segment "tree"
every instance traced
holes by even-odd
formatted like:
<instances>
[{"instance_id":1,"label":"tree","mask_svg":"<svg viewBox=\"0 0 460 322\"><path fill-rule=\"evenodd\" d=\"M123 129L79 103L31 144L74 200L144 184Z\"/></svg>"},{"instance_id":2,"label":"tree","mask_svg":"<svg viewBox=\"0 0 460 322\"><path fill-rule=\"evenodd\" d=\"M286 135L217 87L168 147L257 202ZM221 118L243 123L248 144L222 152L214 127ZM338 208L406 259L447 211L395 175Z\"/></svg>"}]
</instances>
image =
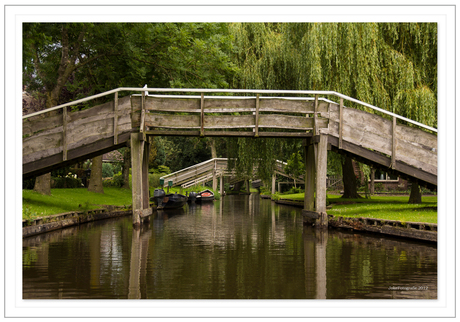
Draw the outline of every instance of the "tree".
<instances>
[{"instance_id":1,"label":"tree","mask_svg":"<svg viewBox=\"0 0 460 322\"><path fill-rule=\"evenodd\" d=\"M281 24L257 23L235 23L230 26L237 47L235 58L242 72L235 81L235 87L263 89L318 90L336 91L431 126L436 126L437 113L436 108L437 78L437 27L435 23L291 23ZM346 182L353 175L343 173L345 190L353 186L353 182ZM350 103L350 107L363 108Z\"/></svg>"},{"instance_id":2,"label":"tree","mask_svg":"<svg viewBox=\"0 0 460 322\"><path fill-rule=\"evenodd\" d=\"M42 92L46 99L46 108L96 93L102 92L118 87L142 87L147 84L151 87L185 87L224 88L229 86L227 80L238 70L228 57L228 53L233 50L227 24L219 23L103 23L99 24L89 23L26 23L23 29L23 82L29 89ZM91 106L84 104L79 108L86 108Z\"/></svg>"},{"instance_id":3,"label":"tree","mask_svg":"<svg viewBox=\"0 0 460 322\"><path fill-rule=\"evenodd\" d=\"M102 155L95 157L92 159L91 170L90 180L88 188L88 191L99 193L104 193L103 189L102 178Z\"/></svg>"},{"instance_id":4,"label":"tree","mask_svg":"<svg viewBox=\"0 0 460 322\"><path fill-rule=\"evenodd\" d=\"M297 152L292 154L290 158L288 159L287 164L284 169L286 173L287 174L294 178L294 184L296 188L296 179L301 175L305 173L305 166L301 159L303 159L300 153L297 151Z\"/></svg>"}]
</instances>

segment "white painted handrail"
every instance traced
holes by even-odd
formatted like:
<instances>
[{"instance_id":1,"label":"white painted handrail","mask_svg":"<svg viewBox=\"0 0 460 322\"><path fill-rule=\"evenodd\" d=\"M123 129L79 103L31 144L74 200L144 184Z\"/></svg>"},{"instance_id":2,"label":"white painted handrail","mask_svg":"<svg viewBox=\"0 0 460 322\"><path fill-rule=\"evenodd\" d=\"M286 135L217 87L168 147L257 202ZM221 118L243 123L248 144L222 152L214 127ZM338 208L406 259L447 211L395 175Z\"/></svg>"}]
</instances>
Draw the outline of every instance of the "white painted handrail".
<instances>
[{"instance_id":1,"label":"white painted handrail","mask_svg":"<svg viewBox=\"0 0 460 322\"><path fill-rule=\"evenodd\" d=\"M91 96L44 110L29 114L23 116L23 119L60 109L65 107L72 106L98 98L116 93L121 91L138 92L177 93L228 93L251 94L283 94L306 95L325 95L334 96L366 107L379 112L396 118L437 133L437 129L409 119L391 112L334 91L295 90L266 90L232 89L193 89L171 88L140 88L122 87ZM234 97L228 96L222 97L216 96L212 96L212 98L226 98L249 99L253 97ZM281 97L284 99L307 100L313 98L290 97ZM186 97L184 96L176 96L168 95L167 97ZM259 97L262 98L274 98L272 97ZM332 101L327 100L328 102L337 103Z\"/></svg>"}]
</instances>

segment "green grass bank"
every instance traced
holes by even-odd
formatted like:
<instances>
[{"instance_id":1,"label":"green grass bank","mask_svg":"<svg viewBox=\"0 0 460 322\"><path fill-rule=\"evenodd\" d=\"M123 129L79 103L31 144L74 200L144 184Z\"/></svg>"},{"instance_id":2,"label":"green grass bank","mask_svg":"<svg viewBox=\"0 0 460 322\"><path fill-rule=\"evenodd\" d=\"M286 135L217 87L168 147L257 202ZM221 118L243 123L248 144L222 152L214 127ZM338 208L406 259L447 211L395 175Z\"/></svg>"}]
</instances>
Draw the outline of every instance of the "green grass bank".
<instances>
[{"instance_id":1,"label":"green grass bank","mask_svg":"<svg viewBox=\"0 0 460 322\"><path fill-rule=\"evenodd\" d=\"M404 222L416 222L437 223L437 196L422 196L422 204L408 204L409 196L372 196L371 199L362 198L358 199L344 199L339 195L327 194L328 214L336 216L349 217L353 218L362 217L392 220L398 220ZM304 193L278 195L280 199L292 200L296 201L303 202L304 198Z\"/></svg>"}]
</instances>

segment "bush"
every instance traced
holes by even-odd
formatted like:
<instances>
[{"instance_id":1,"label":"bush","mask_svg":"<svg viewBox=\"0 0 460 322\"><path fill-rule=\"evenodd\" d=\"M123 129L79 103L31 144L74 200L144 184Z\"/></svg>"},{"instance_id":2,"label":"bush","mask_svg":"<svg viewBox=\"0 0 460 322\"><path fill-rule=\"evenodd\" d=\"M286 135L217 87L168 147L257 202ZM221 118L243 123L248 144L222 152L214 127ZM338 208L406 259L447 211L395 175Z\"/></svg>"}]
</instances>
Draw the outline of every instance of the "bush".
<instances>
[{"instance_id":1,"label":"bush","mask_svg":"<svg viewBox=\"0 0 460 322\"><path fill-rule=\"evenodd\" d=\"M52 177L51 180L51 188L81 188L82 186L82 182L80 178L66 177Z\"/></svg>"},{"instance_id":2,"label":"bush","mask_svg":"<svg viewBox=\"0 0 460 322\"><path fill-rule=\"evenodd\" d=\"M121 171L116 174L112 176L114 177L112 179L108 179L103 181L103 186L106 187L119 187L119 188L123 186L123 179Z\"/></svg>"},{"instance_id":3,"label":"bush","mask_svg":"<svg viewBox=\"0 0 460 322\"><path fill-rule=\"evenodd\" d=\"M108 163L103 163L102 166L102 177L104 178L113 177L114 175L113 167L112 164Z\"/></svg>"},{"instance_id":4,"label":"bush","mask_svg":"<svg viewBox=\"0 0 460 322\"><path fill-rule=\"evenodd\" d=\"M160 187L160 179L161 177L166 175L166 173L149 173L149 186L155 188Z\"/></svg>"},{"instance_id":5,"label":"bush","mask_svg":"<svg viewBox=\"0 0 460 322\"><path fill-rule=\"evenodd\" d=\"M34 177L30 179L23 180L23 189L33 190L32 189L34 188L35 184L35 182L36 178Z\"/></svg>"}]
</instances>

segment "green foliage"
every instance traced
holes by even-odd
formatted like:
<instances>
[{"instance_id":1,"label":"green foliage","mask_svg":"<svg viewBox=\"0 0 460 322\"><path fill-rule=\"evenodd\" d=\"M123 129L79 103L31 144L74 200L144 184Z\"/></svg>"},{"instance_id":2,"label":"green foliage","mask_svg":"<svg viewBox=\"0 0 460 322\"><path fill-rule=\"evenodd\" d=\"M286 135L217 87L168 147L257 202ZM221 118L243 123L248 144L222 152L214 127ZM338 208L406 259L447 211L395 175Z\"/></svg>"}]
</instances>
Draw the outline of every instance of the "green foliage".
<instances>
[{"instance_id":1,"label":"green foliage","mask_svg":"<svg viewBox=\"0 0 460 322\"><path fill-rule=\"evenodd\" d=\"M103 163L102 166L102 177L105 178L112 177L114 176L113 165L110 163Z\"/></svg>"},{"instance_id":2,"label":"green foliage","mask_svg":"<svg viewBox=\"0 0 460 322\"><path fill-rule=\"evenodd\" d=\"M53 183L51 188L81 188L82 186L82 182L80 178L68 177L52 177L51 179Z\"/></svg>"},{"instance_id":3,"label":"green foliage","mask_svg":"<svg viewBox=\"0 0 460 322\"><path fill-rule=\"evenodd\" d=\"M287 174L295 178L299 177L299 176L305 172L305 166L303 162L303 158L298 150L297 152L292 154L290 158L287 160L287 164L284 169Z\"/></svg>"}]
</instances>

